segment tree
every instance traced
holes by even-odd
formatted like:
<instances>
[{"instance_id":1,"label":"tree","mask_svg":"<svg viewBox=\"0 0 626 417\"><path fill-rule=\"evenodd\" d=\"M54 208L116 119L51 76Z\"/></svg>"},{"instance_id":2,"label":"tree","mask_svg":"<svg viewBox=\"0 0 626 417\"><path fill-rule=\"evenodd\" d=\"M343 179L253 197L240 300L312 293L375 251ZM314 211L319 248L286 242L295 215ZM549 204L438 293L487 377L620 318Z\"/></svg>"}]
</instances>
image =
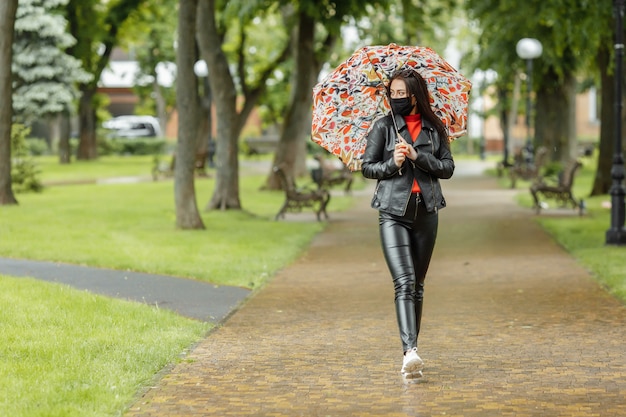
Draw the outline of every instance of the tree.
<instances>
[{"instance_id":1,"label":"tree","mask_svg":"<svg viewBox=\"0 0 626 417\"><path fill-rule=\"evenodd\" d=\"M246 29L252 20L269 12L254 8L252 2L226 2L219 0L199 0L197 34L201 55L208 67L210 86L217 113L216 178L214 193L206 209L241 209L239 190L238 155L238 139L245 122L265 90L267 80L273 75L274 71L289 55L289 45L287 40L278 39L265 54L255 54L251 57ZM236 37L232 65L228 58L224 47L228 29ZM259 65L256 70L250 71L255 67L248 62L254 58Z\"/></svg>"},{"instance_id":2,"label":"tree","mask_svg":"<svg viewBox=\"0 0 626 417\"><path fill-rule=\"evenodd\" d=\"M80 96L78 107L79 129L79 144L76 158L84 160L96 159L97 155L96 127L97 123L95 98L99 80L102 72L109 62L112 50L119 42L120 30L133 11L149 0L121 0L115 1L89 0L69 0L66 9L70 32L78 42L68 49L68 53L79 59L85 69L93 75L93 80L79 84Z\"/></svg>"},{"instance_id":3,"label":"tree","mask_svg":"<svg viewBox=\"0 0 626 417\"><path fill-rule=\"evenodd\" d=\"M120 46L128 51L130 55L136 59L139 65L139 72L136 77L134 89L140 99L140 103L136 108L136 112L145 112L149 114L156 114L159 120L162 133L166 130L167 122L175 109L175 98L176 94L174 85L164 85L158 77L159 73L170 72L172 79L175 79L175 68L176 52L175 48L176 40L177 13L171 13L178 8L178 0L164 0L160 2L149 2L144 4L131 14L127 22L123 27L120 34Z\"/></svg>"},{"instance_id":4,"label":"tree","mask_svg":"<svg viewBox=\"0 0 626 417\"><path fill-rule=\"evenodd\" d=\"M53 116L63 114L67 117L70 107L78 96L76 82L89 82L93 77L81 68L81 62L65 53L65 49L75 44L76 40L65 31L67 23L61 14L54 12L61 6L67 4L67 0L19 0L15 26L15 32L13 65L14 81L13 104L15 114L18 121L29 124L33 121L51 119ZM69 132L64 140L69 140Z\"/></svg>"},{"instance_id":5,"label":"tree","mask_svg":"<svg viewBox=\"0 0 626 417\"><path fill-rule=\"evenodd\" d=\"M292 6L297 11L297 32L295 50L296 63L291 86L291 96L273 165L283 164L288 175L295 176L299 168L303 168L306 154L305 142L309 135L311 120L312 90L322 67L335 47L336 41L340 37L342 25L351 19L357 19L366 14L372 4L384 5L388 2L347 0L331 4L323 0L303 0L291 1L287 0L283 2ZM269 189L278 189L281 181L272 170L264 186Z\"/></svg>"},{"instance_id":6,"label":"tree","mask_svg":"<svg viewBox=\"0 0 626 417\"><path fill-rule=\"evenodd\" d=\"M304 169L306 152L305 141L305 127L311 123L310 109L311 105L311 90L315 82L314 76L320 71L315 60L314 38L315 28L315 19L301 10L298 13L298 20L296 40L294 44L295 66L291 86L291 94L274 159L272 166L278 166L282 164L289 175L293 178L297 167ZM281 181L277 174L271 169L265 185L266 189L280 189Z\"/></svg>"},{"instance_id":7,"label":"tree","mask_svg":"<svg viewBox=\"0 0 626 417\"><path fill-rule=\"evenodd\" d=\"M610 174L615 132L613 54L610 48L614 34L614 23L610 1L592 2L579 2L571 0L556 2L528 2L522 3L509 1L471 0L467 2L469 12L478 19L483 30L481 40L481 57L477 64L482 68L490 67L498 71L501 90L506 90L504 86L513 76L510 71L519 68L519 59L512 55L515 39L531 33L543 42L544 54L537 61L534 91L539 91L537 98L536 140L557 151L552 157L564 159L575 155L574 139L572 101L575 86L574 77L581 75L585 78L592 77L600 87L601 105L601 124L598 163L591 195L605 194L610 190L612 180ZM535 16L527 20L525 16ZM562 117L569 115L566 121Z\"/></svg>"},{"instance_id":8,"label":"tree","mask_svg":"<svg viewBox=\"0 0 626 417\"><path fill-rule=\"evenodd\" d=\"M177 65L178 70L177 83L177 99L179 114L178 135L176 152L175 177L175 195L177 227L184 229L204 229L204 225L198 211L197 206L194 183L194 169L196 150L198 111L199 104L197 100L197 83L193 68L196 61L196 44L195 40L196 28L196 15L198 0L180 0L179 6Z\"/></svg>"},{"instance_id":9,"label":"tree","mask_svg":"<svg viewBox=\"0 0 626 417\"><path fill-rule=\"evenodd\" d=\"M534 61L533 88L536 92L535 145L544 145L549 149L553 160L567 160L575 152L574 105L576 78L585 61L578 51L587 51L592 55L598 48L598 23L589 9L605 6L571 0L549 2L534 0L522 3L511 0L467 0L466 7L483 31L479 38L480 56L476 63L478 68L495 70L498 74L499 91L508 93L512 91L511 85L516 73L522 69L523 62L515 53L516 42L523 37L536 37L543 45L543 55Z\"/></svg>"},{"instance_id":10,"label":"tree","mask_svg":"<svg viewBox=\"0 0 626 417\"><path fill-rule=\"evenodd\" d=\"M450 25L454 23L451 17L458 2L457 0L400 0L402 24L400 27L402 30L397 39L402 39L406 45L420 45L429 46L435 50L444 49L451 38L447 35L450 31Z\"/></svg>"},{"instance_id":11,"label":"tree","mask_svg":"<svg viewBox=\"0 0 626 417\"><path fill-rule=\"evenodd\" d=\"M611 70L611 66L610 61L612 54L608 47L609 42L608 40L606 46L602 47L596 55L597 59L597 63L600 69L600 85L601 91L600 120L601 118L599 149L596 172L590 195L591 196L607 194L612 186L612 179L611 172L613 156L615 133L615 105L616 92L614 88L615 82L615 75Z\"/></svg>"},{"instance_id":12,"label":"tree","mask_svg":"<svg viewBox=\"0 0 626 417\"><path fill-rule=\"evenodd\" d=\"M612 186L612 178L611 173L614 148L616 119L615 108L616 93L615 84L614 52L610 49L614 42L615 35L614 31L615 23L611 8L603 2L599 2L602 6L594 4L592 16L597 25L595 32L598 40L598 46L595 53L591 57L590 68L597 68L600 88L601 103L600 108L601 113L600 117L601 121L599 148L596 173L590 194L591 196L607 194ZM621 137L626 138L623 132Z\"/></svg>"},{"instance_id":13,"label":"tree","mask_svg":"<svg viewBox=\"0 0 626 417\"><path fill-rule=\"evenodd\" d=\"M14 27L18 2L17 0L5 0L0 2L0 205L5 205L18 204L12 191L11 170L11 129L13 113L12 98L12 76L11 65L13 52L12 48L14 33Z\"/></svg>"}]
</instances>

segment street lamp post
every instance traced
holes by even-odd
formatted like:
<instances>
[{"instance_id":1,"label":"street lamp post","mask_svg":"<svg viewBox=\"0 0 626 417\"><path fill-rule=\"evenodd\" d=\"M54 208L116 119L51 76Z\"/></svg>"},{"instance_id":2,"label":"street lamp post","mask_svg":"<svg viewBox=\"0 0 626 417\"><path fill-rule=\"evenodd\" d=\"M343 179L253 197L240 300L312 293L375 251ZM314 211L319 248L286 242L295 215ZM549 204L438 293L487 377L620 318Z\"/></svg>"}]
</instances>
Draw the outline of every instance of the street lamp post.
<instances>
[{"instance_id":1,"label":"street lamp post","mask_svg":"<svg viewBox=\"0 0 626 417\"><path fill-rule=\"evenodd\" d=\"M524 38L519 40L516 46L516 51L519 57L526 60L527 71L526 78L526 127L527 133L526 148L526 162L530 164L533 162L533 147L530 128L531 108L532 71L533 67L533 60L541 56L542 52L542 44L537 39L529 38Z\"/></svg>"},{"instance_id":2,"label":"street lamp post","mask_svg":"<svg viewBox=\"0 0 626 417\"><path fill-rule=\"evenodd\" d=\"M621 120L623 104L622 103L622 83L624 51L623 21L625 0L614 0L614 11L616 19L616 28L614 49L615 50L615 137L613 163L611 171L612 181L612 185L610 190L611 198L611 227L606 233L606 244L617 245L621 245L626 244L626 229L624 229L625 215L625 192L623 184L624 176L624 163L622 151L622 124Z\"/></svg>"}]
</instances>

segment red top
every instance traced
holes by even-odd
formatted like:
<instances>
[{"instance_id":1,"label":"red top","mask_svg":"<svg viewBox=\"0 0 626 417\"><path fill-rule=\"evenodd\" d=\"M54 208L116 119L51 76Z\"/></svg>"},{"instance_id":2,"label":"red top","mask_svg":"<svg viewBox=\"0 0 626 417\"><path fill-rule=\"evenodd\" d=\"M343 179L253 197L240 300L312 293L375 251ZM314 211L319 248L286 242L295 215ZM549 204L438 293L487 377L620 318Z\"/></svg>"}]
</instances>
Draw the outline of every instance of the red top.
<instances>
[{"instance_id":1,"label":"red top","mask_svg":"<svg viewBox=\"0 0 626 417\"><path fill-rule=\"evenodd\" d=\"M406 121L408 130L414 143L421 131L422 127L422 122L420 114L413 114L404 117L405 121ZM421 190L419 185L414 178L412 189L412 193L419 193Z\"/></svg>"}]
</instances>

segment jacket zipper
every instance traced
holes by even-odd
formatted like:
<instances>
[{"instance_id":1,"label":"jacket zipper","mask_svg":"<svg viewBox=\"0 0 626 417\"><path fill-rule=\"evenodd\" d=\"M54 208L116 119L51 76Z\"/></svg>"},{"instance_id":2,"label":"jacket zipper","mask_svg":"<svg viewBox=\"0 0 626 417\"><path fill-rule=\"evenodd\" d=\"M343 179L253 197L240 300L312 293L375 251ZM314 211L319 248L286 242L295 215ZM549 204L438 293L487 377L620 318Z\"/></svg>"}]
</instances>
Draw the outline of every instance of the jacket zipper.
<instances>
[{"instance_id":1,"label":"jacket zipper","mask_svg":"<svg viewBox=\"0 0 626 417\"><path fill-rule=\"evenodd\" d=\"M417 194L416 197L416 204L413 221L415 221L417 217L418 213L418 204L419 194ZM413 170L413 172L415 172L416 166L414 162L415 161L409 160L412 166ZM412 193L410 193L407 202L407 207L405 208L405 212L408 207L408 206ZM415 177L415 173L414 176L414 181L416 181Z\"/></svg>"},{"instance_id":2,"label":"jacket zipper","mask_svg":"<svg viewBox=\"0 0 626 417\"><path fill-rule=\"evenodd\" d=\"M409 191L409 195L407 199L406 200L405 206L403 211L403 215L404 217L407 213L407 211L411 196L411 194Z\"/></svg>"},{"instance_id":3,"label":"jacket zipper","mask_svg":"<svg viewBox=\"0 0 626 417\"><path fill-rule=\"evenodd\" d=\"M434 196L434 190L435 188L433 183L432 176L429 175L429 179L431 186L431 197L433 201L434 205L434 209L435 213L439 210L438 209ZM429 135L431 143L431 151L434 156L435 153L434 142L432 136L432 130L429 130Z\"/></svg>"},{"instance_id":4,"label":"jacket zipper","mask_svg":"<svg viewBox=\"0 0 626 417\"><path fill-rule=\"evenodd\" d=\"M418 215L419 195L418 193L416 196L415 209L413 219L413 221L415 221ZM410 193L407 202L405 209L405 214L408 207L408 206L411 196L412 193ZM415 162L409 159L410 162L414 171L416 167ZM415 177L413 181L416 181ZM431 137L431 141L432 143L432 139ZM417 142L417 137L416 140ZM432 184L432 179L431 182Z\"/></svg>"}]
</instances>

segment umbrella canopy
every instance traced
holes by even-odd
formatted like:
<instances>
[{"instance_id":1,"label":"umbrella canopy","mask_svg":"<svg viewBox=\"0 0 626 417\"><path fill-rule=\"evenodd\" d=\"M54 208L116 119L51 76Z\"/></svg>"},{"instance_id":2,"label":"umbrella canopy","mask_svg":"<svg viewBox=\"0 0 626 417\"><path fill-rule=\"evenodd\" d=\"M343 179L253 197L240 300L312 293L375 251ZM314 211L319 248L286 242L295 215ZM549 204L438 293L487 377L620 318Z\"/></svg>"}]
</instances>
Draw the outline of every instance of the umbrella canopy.
<instances>
[{"instance_id":1,"label":"umbrella canopy","mask_svg":"<svg viewBox=\"0 0 626 417\"><path fill-rule=\"evenodd\" d=\"M418 72L428 85L431 106L436 115L443 121L449 131L449 139L452 140L466 133L469 95L472 83L429 47L390 45L383 46L368 46L359 49L315 86L313 92L312 140L339 158L352 170L360 169L361 159L366 143L366 137L375 122L390 111L390 106L386 91L386 87L392 74L397 70L412 69Z\"/></svg>"}]
</instances>

